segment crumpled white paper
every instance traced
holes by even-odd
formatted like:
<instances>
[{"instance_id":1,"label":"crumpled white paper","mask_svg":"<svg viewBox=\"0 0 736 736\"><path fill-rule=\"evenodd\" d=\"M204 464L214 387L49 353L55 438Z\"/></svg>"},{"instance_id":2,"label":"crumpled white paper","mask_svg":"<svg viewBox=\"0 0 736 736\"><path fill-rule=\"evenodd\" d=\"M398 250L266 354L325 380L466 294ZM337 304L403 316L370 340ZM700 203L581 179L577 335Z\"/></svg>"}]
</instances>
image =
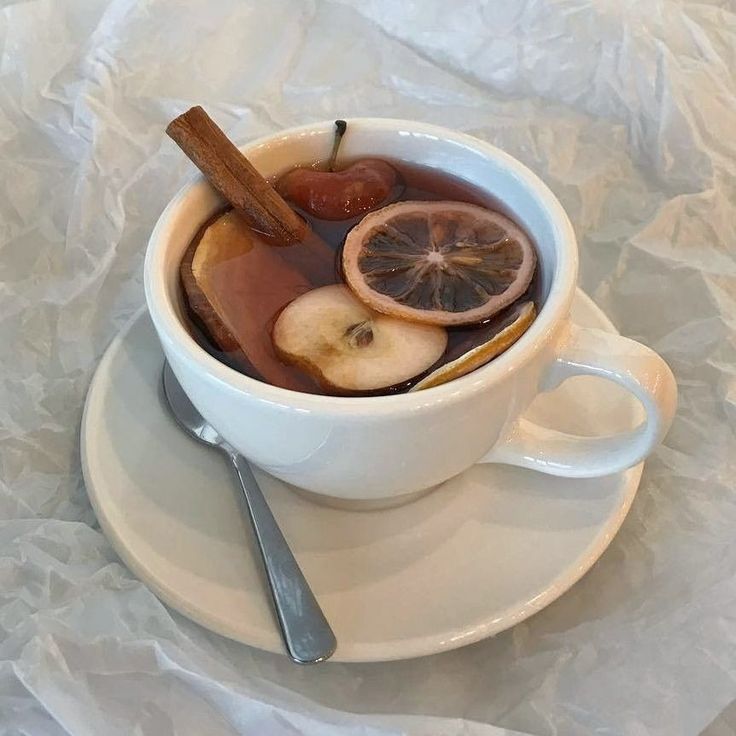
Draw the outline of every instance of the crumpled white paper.
<instances>
[{"instance_id":1,"label":"crumpled white paper","mask_svg":"<svg viewBox=\"0 0 736 736\"><path fill-rule=\"evenodd\" d=\"M397 3L386 0L245 2L241 0L6 2L0 9L0 518L0 733L89 736L103 734L509 734L696 735L733 733L736 705L736 398L734 325L736 309L736 13L730 0L630 3L587 0ZM78 429L85 392L96 362L119 327L143 301L141 271L145 243L156 218L191 167L162 131L169 119L193 104L202 104L233 137L241 140L316 119L370 115L416 118L464 130L499 145L537 171L563 201L581 239L581 283L625 334L648 343L669 361L679 381L681 405L671 434L647 464L637 500L621 532L593 570L557 603L507 633L463 650L403 663L296 668L284 659L223 640L167 610L119 562L96 526L80 479Z\"/></svg>"}]
</instances>

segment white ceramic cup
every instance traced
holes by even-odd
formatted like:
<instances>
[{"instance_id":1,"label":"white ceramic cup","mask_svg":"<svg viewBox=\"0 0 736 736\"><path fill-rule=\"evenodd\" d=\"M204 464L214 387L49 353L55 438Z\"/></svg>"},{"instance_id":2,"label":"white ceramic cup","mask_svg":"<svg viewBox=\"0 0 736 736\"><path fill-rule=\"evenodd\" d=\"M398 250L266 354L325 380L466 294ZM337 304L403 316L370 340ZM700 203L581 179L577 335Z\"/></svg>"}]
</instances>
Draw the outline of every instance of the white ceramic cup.
<instances>
[{"instance_id":1,"label":"white ceramic cup","mask_svg":"<svg viewBox=\"0 0 736 736\"><path fill-rule=\"evenodd\" d=\"M413 393L374 397L335 397L304 394L268 385L232 370L202 350L185 328L178 272L181 257L199 227L223 202L202 177L185 186L167 207L151 235L145 262L145 290L149 311L169 363L195 406L229 443L263 470L295 486L339 499L378 501L431 488L478 462L502 462L568 477L595 477L620 471L641 462L666 435L676 406L676 383L666 363L652 350L630 339L573 325L568 318L576 287L578 256L574 231L560 203L536 175L503 151L472 137L423 123L384 119L352 119L340 153L346 157L383 157L417 163L449 173L487 191L502 201L537 244L543 304L537 319L517 343L486 366L444 385ZM573 436L540 427L523 418L524 411L538 392L551 390L567 378L580 374L597 376L621 385L637 397L645 409L646 420L632 431L605 437ZM326 157L332 145L334 124L326 122L284 131L246 145L242 150L265 176L276 175L294 165Z\"/></svg>"}]
</instances>

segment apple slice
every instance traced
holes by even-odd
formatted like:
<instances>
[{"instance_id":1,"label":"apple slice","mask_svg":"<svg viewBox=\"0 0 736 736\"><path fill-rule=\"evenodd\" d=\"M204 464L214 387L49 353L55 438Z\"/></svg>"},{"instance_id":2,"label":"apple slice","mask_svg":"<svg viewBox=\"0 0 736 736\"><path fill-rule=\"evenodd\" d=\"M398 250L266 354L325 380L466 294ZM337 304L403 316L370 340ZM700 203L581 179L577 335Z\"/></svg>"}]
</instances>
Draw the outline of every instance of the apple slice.
<instances>
[{"instance_id":1,"label":"apple slice","mask_svg":"<svg viewBox=\"0 0 736 736\"><path fill-rule=\"evenodd\" d=\"M428 370L440 359L447 345L447 332L441 327L413 323L377 313L365 306L344 285L331 285L309 291L291 302L280 314L274 326L272 338L275 349L284 361L297 366L312 376L329 393L350 394L376 391L404 383Z\"/></svg>"},{"instance_id":2,"label":"apple slice","mask_svg":"<svg viewBox=\"0 0 736 736\"><path fill-rule=\"evenodd\" d=\"M180 273L190 308L201 321L217 346L224 352L233 353L259 374L266 381L277 386L303 391L314 391L314 387L303 374L280 361L273 348L270 336L272 321L283 307L300 295L311 290L313 284L298 270L279 255L284 248L276 248L264 242L246 223L241 214L232 209L205 224L188 249L182 261Z\"/></svg>"}]
</instances>

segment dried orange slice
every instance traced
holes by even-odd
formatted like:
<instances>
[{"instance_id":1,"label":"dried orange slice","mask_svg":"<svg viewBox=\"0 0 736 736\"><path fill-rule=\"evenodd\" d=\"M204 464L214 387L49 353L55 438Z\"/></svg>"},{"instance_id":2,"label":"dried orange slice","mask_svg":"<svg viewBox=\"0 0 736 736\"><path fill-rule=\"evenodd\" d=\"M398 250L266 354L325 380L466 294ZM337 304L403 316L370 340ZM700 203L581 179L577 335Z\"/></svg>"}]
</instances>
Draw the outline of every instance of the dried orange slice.
<instances>
[{"instance_id":1,"label":"dried orange slice","mask_svg":"<svg viewBox=\"0 0 736 736\"><path fill-rule=\"evenodd\" d=\"M343 250L342 261L345 280L359 299L376 311L412 321L447 326L477 323L490 317L520 297L529 286L536 264L535 249L526 234L511 220L500 213L467 203L444 201L406 201L387 206L368 215L348 234Z\"/></svg>"},{"instance_id":2,"label":"dried orange slice","mask_svg":"<svg viewBox=\"0 0 736 736\"><path fill-rule=\"evenodd\" d=\"M465 375L487 363L514 344L529 327L536 317L536 309L534 303L530 301L513 307L514 314L510 317L511 322L486 342L465 353L458 358L441 366L412 387L411 391L416 391L440 385Z\"/></svg>"}]
</instances>

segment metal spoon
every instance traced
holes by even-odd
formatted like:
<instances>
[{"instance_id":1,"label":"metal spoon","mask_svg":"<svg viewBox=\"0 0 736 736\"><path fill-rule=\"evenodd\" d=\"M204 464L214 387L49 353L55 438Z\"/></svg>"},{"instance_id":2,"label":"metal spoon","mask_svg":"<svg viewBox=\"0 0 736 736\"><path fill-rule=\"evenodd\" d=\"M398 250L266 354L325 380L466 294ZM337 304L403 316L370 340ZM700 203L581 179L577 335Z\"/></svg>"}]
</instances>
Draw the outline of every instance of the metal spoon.
<instances>
[{"instance_id":1,"label":"metal spoon","mask_svg":"<svg viewBox=\"0 0 736 736\"><path fill-rule=\"evenodd\" d=\"M190 401L167 362L163 372L164 393L175 418L186 431L204 444L220 449L229 457L234 466L243 490L252 524L261 554L283 639L288 653L292 660L300 664L317 663L327 659L336 651L336 638L279 528L271 512L246 459L235 451L199 413Z\"/></svg>"}]
</instances>

